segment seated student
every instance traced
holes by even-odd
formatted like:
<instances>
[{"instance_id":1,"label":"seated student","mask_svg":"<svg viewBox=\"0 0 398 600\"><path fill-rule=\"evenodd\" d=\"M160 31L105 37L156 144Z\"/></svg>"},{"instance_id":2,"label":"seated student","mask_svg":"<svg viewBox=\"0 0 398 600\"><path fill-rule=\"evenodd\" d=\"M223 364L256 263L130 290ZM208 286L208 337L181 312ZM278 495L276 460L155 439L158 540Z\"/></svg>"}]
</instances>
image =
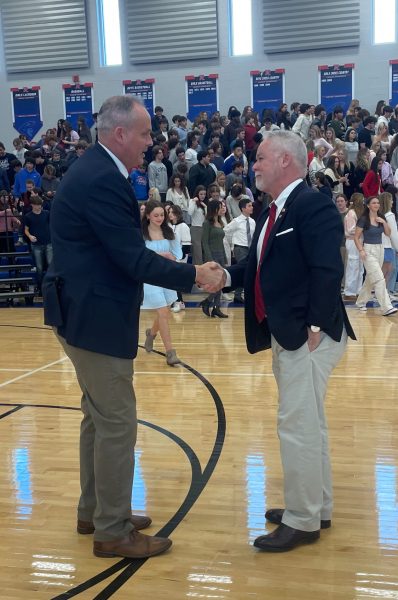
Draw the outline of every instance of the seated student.
<instances>
[{"instance_id":1,"label":"seated student","mask_svg":"<svg viewBox=\"0 0 398 600\"><path fill-rule=\"evenodd\" d=\"M36 268L37 284L38 290L40 294L43 277L52 260L52 249L49 222L50 214L47 210L43 210L43 201L40 196L36 195L31 199L32 210L25 215L24 224L25 222L24 231L31 243L31 251Z\"/></svg>"},{"instance_id":2,"label":"seated student","mask_svg":"<svg viewBox=\"0 0 398 600\"><path fill-rule=\"evenodd\" d=\"M35 158L27 158L25 161L24 168L19 171L15 176L14 191L14 196L19 199L26 190L26 183L28 179L33 181L36 187L40 187L41 183L41 177L35 168Z\"/></svg>"},{"instance_id":3,"label":"seated student","mask_svg":"<svg viewBox=\"0 0 398 600\"><path fill-rule=\"evenodd\" d=\"M12 186L14 182L14 172L11 166L11 162L16 159L15 155L10 153L6 152L4 144L0 141L0 168L6 170L10 186Z\"/></svg>"},{"instance_id":4,"label":"seated student","mask_svg":"<svg viewBox=\"0 0 398 600\"><path fill-rule=\"evenodd\" d=\"M44 171L45 166L46 166L48 161L45 159L41 151L42 150L35 150L32 154L32 158L34 158L35 162L35 168L38 173L42 176Z\"/></svg>"},{"instance_id":5,"label":"seated student","mask_svg":"<svg viewBox=\"0 0 398 600\"><path fill-rule=\"evenodd\" d=\"M240 162L243 166L245 165L244 161L243 152L243 143L236 143L232 153L225 159L223 169L225 175L229 175L232 171L232 167L236 162Z\"/></svg>"},{"instance_id":6,"label":"seated student","mask_svg":"<svg viewBox=\"0 0 398 600\"><path fill-rule=\"evenodd\" d=\"M55 169L55 173L57 178L61 178L63 173L62 166L62 154L60 149L59 148L55 148L49 160L49 164L51 164Z\"/></svg>"},{"instance_id":7,"label":"seated student","mask_svg":"<svg viewBox=\"0 0 398 600\"><path fill-rule=\"evenodd\" d=\"M148 165L147 161L143 159L141 164L137 168L133 170L130 177L132 185L137 201L141 202L148 200L149 184L149 180L147 172Z\"/></svg>"},{"instance_id":8,"label":"seated student","mask_svg":"<svg viewBox=\"0 0 398 600\"><path fill-rule=\"evenodd\" d=\"M51 199L54 197L60 182L60 179L56 177L56 168L51 164L49 164L45 167L41 181L41 188L43 192L47 197Z\"/></svg>"},{"instance_id":9,"label":"seated student","mask_svg":"<svg viewBox=\"0 0 398 600\"><path fill-rule=\"evenodd\" d=\"M12 209L10 208L9 201L10 197L9 192L4 189L0 191L0 252L15 252L14 237L14 230L18 229L21 223L14 215Z\"/></svg>"},{"instance_id":10,"label":"seated student","mask_svg":"<svg viewBox=\"0 0 398 600\"><path fill-rule=\"evenodd\" d=\"M0 189L7 190L5 191L10 191L10 183L8 177L7 170L3 168L0 168Z\"/></svg>"},{"instance_id":11,"label":"seated student","mask_svg":"<svg viewBox=\"0 0 398 600\"><path fill-rule=\"evenodd\" d=\"M65 173L71 166L74 162L81 158L89 146L86 141L82 140L82 141L79 140L76 144L74 150L72 149L67 153L66 158L62 161L61 166L62 172Z\"/></svg>"}]
</instances>

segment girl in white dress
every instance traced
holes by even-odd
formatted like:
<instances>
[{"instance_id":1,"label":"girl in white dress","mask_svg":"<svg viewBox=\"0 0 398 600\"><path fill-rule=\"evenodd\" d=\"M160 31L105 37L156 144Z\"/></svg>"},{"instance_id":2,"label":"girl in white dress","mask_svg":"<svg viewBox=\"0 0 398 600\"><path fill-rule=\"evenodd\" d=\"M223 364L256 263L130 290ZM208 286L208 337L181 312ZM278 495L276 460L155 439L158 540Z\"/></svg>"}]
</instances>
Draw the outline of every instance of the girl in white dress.
<instances>
[{"instance_id":1,"label":"girl in white dress","mask_svg":"<svg viewBox=\"0 0 398 600\"><path fill-rule=\"evenodd\" d=\"M156 316L151 328L146 330L145 350L150 353L153 349L153 342L159 331L166 351L166 361L168 365L173 366L181 362L172 346L170 330L168 321L170 313L169 308L177 299L176 291L144 283L144 297L142 309L156 309ZM146 247L171 260L182 260L181 246L169 224L162 204L156 201L150 200L145 204L145 212L142 221L142 228Z\"/></svg>"}]
</instances>

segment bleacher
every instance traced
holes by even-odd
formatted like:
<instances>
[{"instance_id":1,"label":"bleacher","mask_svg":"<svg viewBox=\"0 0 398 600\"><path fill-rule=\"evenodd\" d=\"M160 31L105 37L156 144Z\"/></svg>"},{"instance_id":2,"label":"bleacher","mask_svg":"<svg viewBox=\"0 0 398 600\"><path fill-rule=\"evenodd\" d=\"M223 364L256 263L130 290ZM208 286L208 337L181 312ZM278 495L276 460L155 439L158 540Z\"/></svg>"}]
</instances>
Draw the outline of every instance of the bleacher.
<instances>
[{"instance_id":1,"label":"bleacher","mask_svg":"<svg viewBox=\"0 0 398 600\"><path fill-rule=\"evenodd\" d=\"M35 272L31 256L26 245L18 246L16 252L8 252L0 253L0 307L7 306L12 306L18 303L22 298L27 306L33 306L36 286Z\"/></svg>"}]
</instances>

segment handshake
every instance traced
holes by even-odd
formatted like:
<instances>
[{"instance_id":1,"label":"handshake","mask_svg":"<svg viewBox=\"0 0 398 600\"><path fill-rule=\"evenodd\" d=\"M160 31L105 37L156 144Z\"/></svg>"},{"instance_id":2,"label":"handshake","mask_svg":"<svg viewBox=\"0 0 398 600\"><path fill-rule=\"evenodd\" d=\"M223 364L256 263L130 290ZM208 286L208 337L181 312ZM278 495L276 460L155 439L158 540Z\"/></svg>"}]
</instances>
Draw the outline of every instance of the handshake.
<instances>
[{"instance_id":1,"label":"handshake","mask_svg":"<svg viewBox=\"0 0 398 600\"><path fill-rule=\"evenodd\" d=\"M218 264L214 262L208 262L202 265L196 265L196 283L206 291L210 293L215 293L225 287L226 281L226 274L223 268Z\"/></svg>"}]
</instances>

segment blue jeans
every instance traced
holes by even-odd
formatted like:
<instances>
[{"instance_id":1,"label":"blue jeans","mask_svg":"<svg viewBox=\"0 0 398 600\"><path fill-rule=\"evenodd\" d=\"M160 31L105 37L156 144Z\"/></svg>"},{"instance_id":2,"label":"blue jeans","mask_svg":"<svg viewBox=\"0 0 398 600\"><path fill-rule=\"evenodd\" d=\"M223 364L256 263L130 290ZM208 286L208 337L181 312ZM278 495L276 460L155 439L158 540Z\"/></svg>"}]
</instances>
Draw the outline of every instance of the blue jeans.
<instances>
[{"instance_id":1,"label":"blue jeans","mask_svg":"<svg viewBox=\"0 0 398 600\"><path fill-rule=\"evenodd\" d=\"M43 245L35 243L34 245L32 242L31 249L36 268L37 284L40 291L44 273L47 269L51 262L53 257L52 244Z\"/></svg>"}]
</instances>

